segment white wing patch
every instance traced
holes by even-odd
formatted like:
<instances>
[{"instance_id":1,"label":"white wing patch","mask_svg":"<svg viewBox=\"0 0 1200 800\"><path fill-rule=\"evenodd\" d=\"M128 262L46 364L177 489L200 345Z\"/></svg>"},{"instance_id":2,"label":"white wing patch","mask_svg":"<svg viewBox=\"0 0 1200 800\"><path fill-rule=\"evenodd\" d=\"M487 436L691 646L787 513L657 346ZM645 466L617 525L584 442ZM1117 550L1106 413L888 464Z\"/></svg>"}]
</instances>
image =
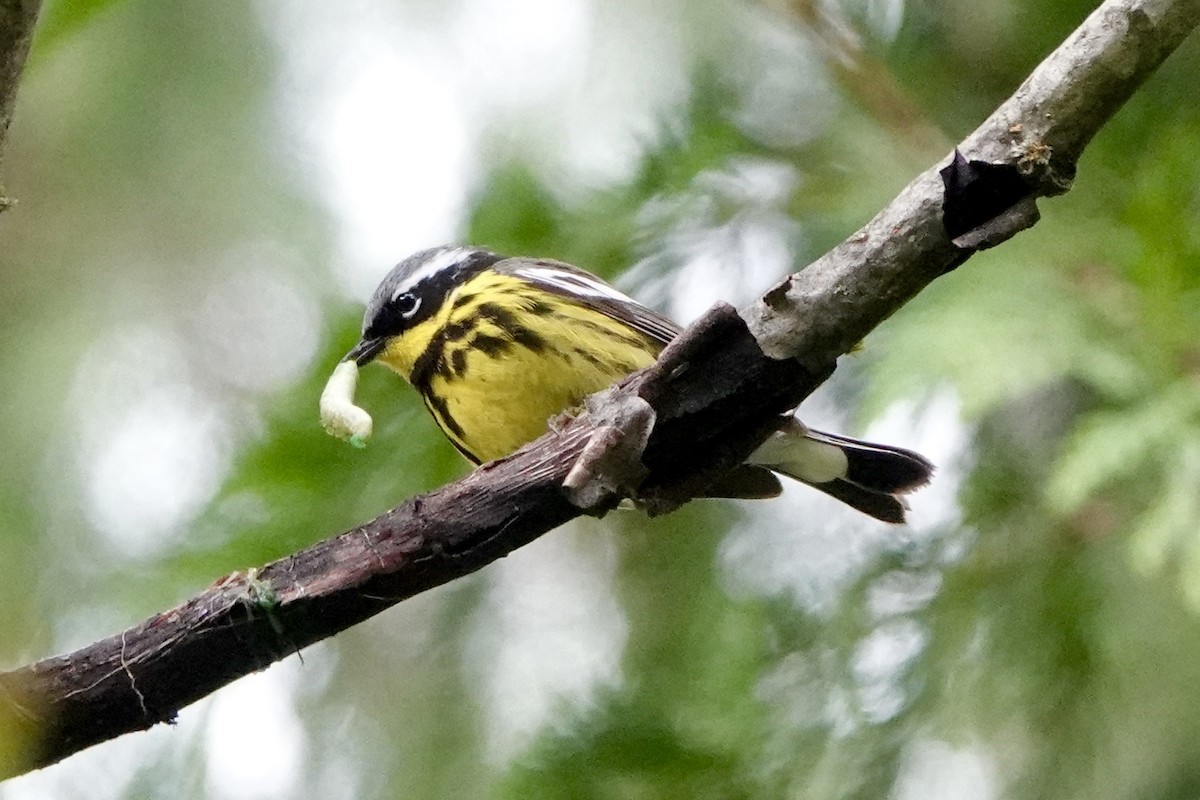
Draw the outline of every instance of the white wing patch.
<instances>
[{"instance_id":1,"label":"white wing patch","mask_svg":"<svg viewBox=\"0 0 1200 800\"><path fill-rule=\"evenodd\" d=\"M615 289L599 278L569 265L552 262L521 263L517 258L498 264L499 271L520 277L551 292L559 293L633 328L663 345L675 338L682 329L674 322Z\"/></svg>"},{"instance_id":2,"label":"white wing patch","mask_svg":"<svg viewBox=\"0 0 1200 800\"><path fill-rule=\"evenodd\" d=\"M636 301L600 280L573 273L548 267L531 266L518 268L514 273L526 276L540 282L554 286L567 292L638 305Z\"/></svg>"}]
</instances>

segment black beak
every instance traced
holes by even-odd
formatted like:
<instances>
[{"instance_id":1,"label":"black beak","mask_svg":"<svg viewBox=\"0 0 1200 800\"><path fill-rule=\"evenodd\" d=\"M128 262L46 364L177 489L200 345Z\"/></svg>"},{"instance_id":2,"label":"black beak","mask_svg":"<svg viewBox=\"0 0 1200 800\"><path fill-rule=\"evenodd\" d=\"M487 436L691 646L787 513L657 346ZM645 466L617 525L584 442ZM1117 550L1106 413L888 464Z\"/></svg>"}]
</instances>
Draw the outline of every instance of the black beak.
<instances>
[{"instance_id":1,"label":"black beak","mask_svg":"<svg viewBox=\"0 0 1200 800\"><path fill-rule=\"evenodd\" d=\"M364 338L357 344L343 357L342 361L354 361L357 365L361 366L365 365L371 361L385 348L387 341L383 336L379 338L369 339Z\"/></svg>"}]
</instances>

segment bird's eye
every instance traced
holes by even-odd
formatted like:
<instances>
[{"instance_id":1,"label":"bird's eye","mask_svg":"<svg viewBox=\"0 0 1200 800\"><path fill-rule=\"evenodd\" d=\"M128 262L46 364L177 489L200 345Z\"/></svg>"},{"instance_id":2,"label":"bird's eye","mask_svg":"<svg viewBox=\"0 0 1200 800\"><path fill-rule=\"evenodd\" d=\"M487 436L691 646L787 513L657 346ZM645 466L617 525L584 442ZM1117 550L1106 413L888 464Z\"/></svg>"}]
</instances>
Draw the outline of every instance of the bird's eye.
<instances>
[{"instance_id":1,"label":"bird's eye","mask_svg":"<svg viewBox=\"0 0 1200 800\"><path fill-rule=\"evenodd\" d=\"M411 292L406 292L394 297L393 304L396 312L405 319L409 319L415 315L419 309L421 304L421 299Z\"/></svg>"}]
</instances>

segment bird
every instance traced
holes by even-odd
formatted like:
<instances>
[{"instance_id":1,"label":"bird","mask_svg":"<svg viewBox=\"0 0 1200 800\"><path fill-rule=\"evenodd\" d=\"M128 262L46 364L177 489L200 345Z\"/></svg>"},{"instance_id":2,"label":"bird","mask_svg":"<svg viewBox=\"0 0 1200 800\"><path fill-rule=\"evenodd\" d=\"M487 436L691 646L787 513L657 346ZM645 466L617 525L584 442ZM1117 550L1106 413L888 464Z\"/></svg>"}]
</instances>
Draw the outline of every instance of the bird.
<instances>
[{"instance_id":1,"label":"bird","mask_svg":"<svg viewBox=\"0 0 1200 800\"><path fill-rule=\"evenodd\" d=\"M481 247L446 245L416 252L396 265L383 279L366 304L360 340L338 364L361 367L375 361L391 369L416 389L436 424L459 452L475 465L504 457L547 432L550 421L581 406L587 396L650 364L683 327L662 314L625 295L594 274L565 262L541 258L504 256ZM884 523L903 523L907 506L904 495L930 482L933 464L913 451L810 429L791 413L746 462L711 489L709 496L759 498L778 495L782 487L772 472L795 478Z\"/></svg>"}]
</instances>

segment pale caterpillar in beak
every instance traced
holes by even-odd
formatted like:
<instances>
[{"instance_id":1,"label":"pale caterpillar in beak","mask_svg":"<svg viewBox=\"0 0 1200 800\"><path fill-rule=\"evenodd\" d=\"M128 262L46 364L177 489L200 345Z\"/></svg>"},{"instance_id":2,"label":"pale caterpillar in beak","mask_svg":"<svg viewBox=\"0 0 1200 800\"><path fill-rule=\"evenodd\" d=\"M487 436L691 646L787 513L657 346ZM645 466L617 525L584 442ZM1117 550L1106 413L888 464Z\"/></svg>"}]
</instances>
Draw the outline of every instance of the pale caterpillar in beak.
<instances>
[{"instance_id":1,"label":"pale caterpillar in beak","mask_svg":"<svg viewBox=\"0 0 1200 800\"><path fill-rule=\"evenodd\" d=\"M372 418L365 410L353 403L358 374L358 365L352 360L346 360L338 363L323 389L319 403L321 421L325 431L331 435L347 441L355 447L364 448L372 433Z\"/></svg>"}]
</instances>

